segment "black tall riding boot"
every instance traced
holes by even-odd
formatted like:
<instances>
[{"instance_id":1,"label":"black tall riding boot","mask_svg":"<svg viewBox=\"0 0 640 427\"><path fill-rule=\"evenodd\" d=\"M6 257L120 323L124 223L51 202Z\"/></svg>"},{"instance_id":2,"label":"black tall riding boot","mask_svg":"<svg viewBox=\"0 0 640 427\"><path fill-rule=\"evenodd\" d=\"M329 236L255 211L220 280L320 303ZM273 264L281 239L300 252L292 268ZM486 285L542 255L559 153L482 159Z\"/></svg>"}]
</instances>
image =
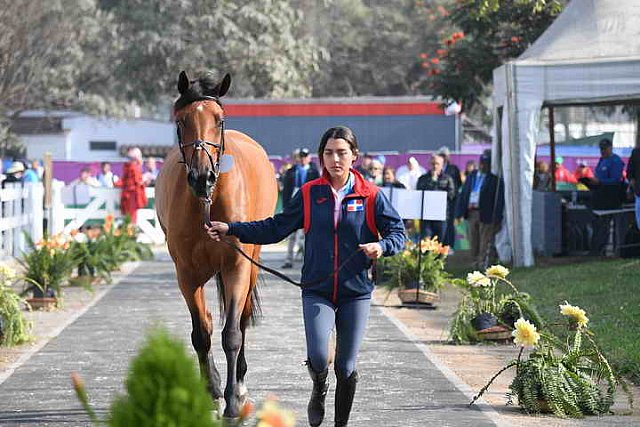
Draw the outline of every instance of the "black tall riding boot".
<instances>
[{"instance_id":1,"label":"black tall riding boot","mask_svg":"<svg viewBox=\"0 0 640 427\"><path fill-rule=\"evenodd\" d=\"M310 426L315 427L320 426L324 418L325 412L325 402L328 386L327 382L328 368L326 368L320 372L315 372L312 367L309 361L307 361L307 365L309 373L313 382L313 388L309 403L308 404L308 419Z\"/></svg>"},{"instance_id":2,"label":"black tall riding boot","mask_svg":"<svg viewBox=\"0 0 640 427\"><path fill-rule=\"evenodd\" d=\"M337 383L335 397L335 427L342 427L347 426L356 389L356 385L358 380L358 375L356 370L347 378L342 378L337 375Z\"/></svg>"}]
</instances>

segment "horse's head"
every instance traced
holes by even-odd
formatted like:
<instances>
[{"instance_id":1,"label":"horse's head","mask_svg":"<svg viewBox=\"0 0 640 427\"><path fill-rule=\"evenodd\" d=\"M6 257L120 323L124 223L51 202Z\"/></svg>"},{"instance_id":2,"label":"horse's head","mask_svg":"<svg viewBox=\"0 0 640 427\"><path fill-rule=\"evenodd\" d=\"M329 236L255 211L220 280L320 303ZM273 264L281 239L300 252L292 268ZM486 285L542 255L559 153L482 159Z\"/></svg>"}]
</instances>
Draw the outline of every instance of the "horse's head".
<instances>
[{"instance_id":1,"label":"horse's head","mask_svg":"<svg viewBox=\"0 0 640 427\"><path fill-rule=\"evenodd\" d=\"M186 72L182 71L179 76L178 85L180 96L174 104L174 110L177 128L179 146L187 171L187 179L189 187L196 196L205 200L209 200L218 178L225 148L224 143L224 113L219 98L226 94L229 88L231 80L230 75L226 74L221 82L216 82L208 76L202 77L195 80L189 80Z\"/></svg>"}]
</instances>

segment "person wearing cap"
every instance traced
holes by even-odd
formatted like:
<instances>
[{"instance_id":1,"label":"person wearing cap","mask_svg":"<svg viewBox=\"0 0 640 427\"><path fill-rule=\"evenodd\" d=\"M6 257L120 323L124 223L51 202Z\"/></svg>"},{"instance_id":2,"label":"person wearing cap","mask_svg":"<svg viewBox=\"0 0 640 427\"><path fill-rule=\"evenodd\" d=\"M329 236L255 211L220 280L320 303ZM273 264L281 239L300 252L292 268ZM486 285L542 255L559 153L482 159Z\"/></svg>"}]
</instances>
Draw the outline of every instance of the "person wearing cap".
<instances>
[{"instance_id":1,"label":"person wearing cap","mask_svg":"<svg viewBox=\"0 0 640 427\"><path fill-rule=\"evenodd\" d=\"M455 243L455 236L456 234L454 222L455 210L456 203L459 192L462 185L462 175L460 169L450 161L450 151L448 147L443 146L438 149L437 153L444 159L443 172L452 178L454 186L454 197L448 202L447 211L447 217L446 226L442 243L453 248Z\"/></svg>"},{"instance_id":2,"label":"person wearing cap","mask_svg":"<svg viewBox=\"0 0 640 427\"><path fill-rule=\"evenodd\" d=\"M624 179L623 175L624 163L620 157L613 153L612 141L607 138L602 138L599 143L601 157L596 167L595 173L595 177L585 181L584 179L580 182L587 182L593 192L592 203L605 201L608 208L617 204L610 201L621 202L623 194L623 187ZM610 240L612 216L608 215L594 215L592 222L592 226L593 232L591 242L590 255L599 256L604 254L607 244Z\"/></svg>"},{"instance_id":3,"label":"person wearing cap","mask_svg":"<svg viewBox=\"0 0 640 427\"><path fill-rule=\"evenodd\" d=\"M501 226L504 208L504 184L501 178L490 172L491 159L490 154L485 152L480 158L479 169L471 173L462 187L456 208L456 219L466 218L468 223L468 233L473 261L476 268L484 268L489 264L490 258L495 255L494 239Z\"/></svg>"},{"instance_id":4,"label":"person wearing cap","mask_svg":"<svg viewBox=\"0 0 640 427\"><path fill-rule=\"evenodd\" d=\"M623 177L624 163L618 155L614 153L611 140L607 138L602 138L599 143L601 157L596 167L594 182L597 184L609 184L622 183L624 178Z\"/></svg>"},{"instance_id":5,"label":"person wearing cap","mask_svg":"<svg viewBox=\"0 0 640 427\"><path fill-rule=\"evenodd\" d=\"M142 154L140 148L135 147L128 149L127 156L129 161L125 163L121 180L118 184L122 187L121 196L121 210L123 215L129 215L133 224L137 224L137 213L138 209L145 207L148 201L145 192L145 188L142 173Z\"/></svg>"},{"instance_id":6,"label":"person wearing cap","mask_svg":"<svg viewBox=\"0 0 640 427\"><path fill-rule=\"evenodd\" d=\"M555 179L556 183L562 183L577 184L577 180L571 173L563 164L564 158L558 155L555 160Z\"/></svg>"},{"instance_id":7,"label":"person wearing cap","mask_svg":"<svg viewBox=\"0 0 640 427\"><path fill-rule=\"evenodd\" d=\"M14 161L6 171L6 177L2 184L7 183L23 182L23 177L25 169L24 164L20 161Z\"/></svg>"},{"instance_id":8,"label":"person wearing cap","mask_svg":"<svg viewBox=\"0 0 640 427\"><path fill-rule=\"evenodd\" d=\"M576 180L580 180L581 178L585 178L590 179L594 177L594 175L593 171L587 164L585 160L581 159L579 161L578 159L578 164L576 169L574 172L574 176Z\"/></svg>"},{"instance_id":9,"label":"person wearing cap","mask_svg":"<svg viewBox=\"0 0 640 427\"><path fill-rule=\"evenodd\" d=\"M308 148L301 148L296 151L297 156L295 157L296 163L291 168L287 170L283 178L282 204L283 208L287 206L293 197L305 183L316 179L320 176L317 168L312 161ZM301 229L290 235L288 241L287 253L285 261L281 268L292 268L296 248L302 252L304 249L304 234Z\"/></svg>"}]
</instances>

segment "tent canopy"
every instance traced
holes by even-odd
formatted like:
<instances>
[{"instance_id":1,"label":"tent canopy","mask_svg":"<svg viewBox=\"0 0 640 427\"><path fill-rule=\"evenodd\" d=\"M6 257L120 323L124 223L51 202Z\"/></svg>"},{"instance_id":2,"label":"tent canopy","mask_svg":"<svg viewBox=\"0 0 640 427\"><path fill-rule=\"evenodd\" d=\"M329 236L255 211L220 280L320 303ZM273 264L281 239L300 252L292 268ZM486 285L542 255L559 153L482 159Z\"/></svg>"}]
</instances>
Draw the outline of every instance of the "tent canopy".
<instances>
[{"instance_id":1,"label":"tent canopy","mask_svg":"<svg viewBox=\"0 0 640 427\"><path fill-rule=\"evenodd\" d=\"M494 90L493 94L494 116L494 170L502 172L505 182L505 211L513 264L517 266L531 266L534 262L531 239L532 211L532 188L536 143L539 139L538 128L542 106L549 105L593 104L604 102L627 102L640 99L640 2L636 0L573 0L531 47L518 58L494 70Z\"/></svg>"}]
</instances>

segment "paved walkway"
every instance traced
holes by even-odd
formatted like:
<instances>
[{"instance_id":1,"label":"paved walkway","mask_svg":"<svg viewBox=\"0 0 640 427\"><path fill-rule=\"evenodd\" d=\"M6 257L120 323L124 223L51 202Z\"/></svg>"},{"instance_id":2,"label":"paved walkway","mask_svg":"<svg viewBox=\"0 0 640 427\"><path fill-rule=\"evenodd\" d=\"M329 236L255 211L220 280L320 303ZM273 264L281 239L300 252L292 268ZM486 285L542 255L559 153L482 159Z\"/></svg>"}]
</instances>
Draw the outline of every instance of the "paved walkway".
<instances>
[{"instance_id":1,"label":"paved walkway","mask_svg":"<svg viewBox=\"0 0 640 427\"><path fill-rule=\"evenodd\" d=\"M105 414L115 394L122 391L129 360L134 356L146 329L160 321L185 342L189 343L190 321L185 305L177 288L173 266L166 255L161 255L156 261L144 263L128 277L124 279L84 314L14 372L0 387L0 425L37 425L68 426L88 425L88 420L80 408L70 383L69 374L76 370L84 378L91 401L100 414ZM350 426L488 426L496 424L477 408L468 409L468 400L425 355L422 349L411 341L378 307L374 307L359 362L361 377ZM298 426L306 426L306 403L310 390L310 382L302 362L305 357L299 290L268 275L261 289L264 317L258 326L249 331L247 355L249 368L247 382L251 397L260 403L269 393L277 395L283 406L295 411ZM214 335L214 352L219 368L224 367L218 326ZM275 267L281 262L282 253L266 252L263 259ZM332 376L328 404L328 425L332 425L334 379ZM218 315L213 286L209 286L208 304L215 309L214 317Z\"/></svg>"}]
</instances>

